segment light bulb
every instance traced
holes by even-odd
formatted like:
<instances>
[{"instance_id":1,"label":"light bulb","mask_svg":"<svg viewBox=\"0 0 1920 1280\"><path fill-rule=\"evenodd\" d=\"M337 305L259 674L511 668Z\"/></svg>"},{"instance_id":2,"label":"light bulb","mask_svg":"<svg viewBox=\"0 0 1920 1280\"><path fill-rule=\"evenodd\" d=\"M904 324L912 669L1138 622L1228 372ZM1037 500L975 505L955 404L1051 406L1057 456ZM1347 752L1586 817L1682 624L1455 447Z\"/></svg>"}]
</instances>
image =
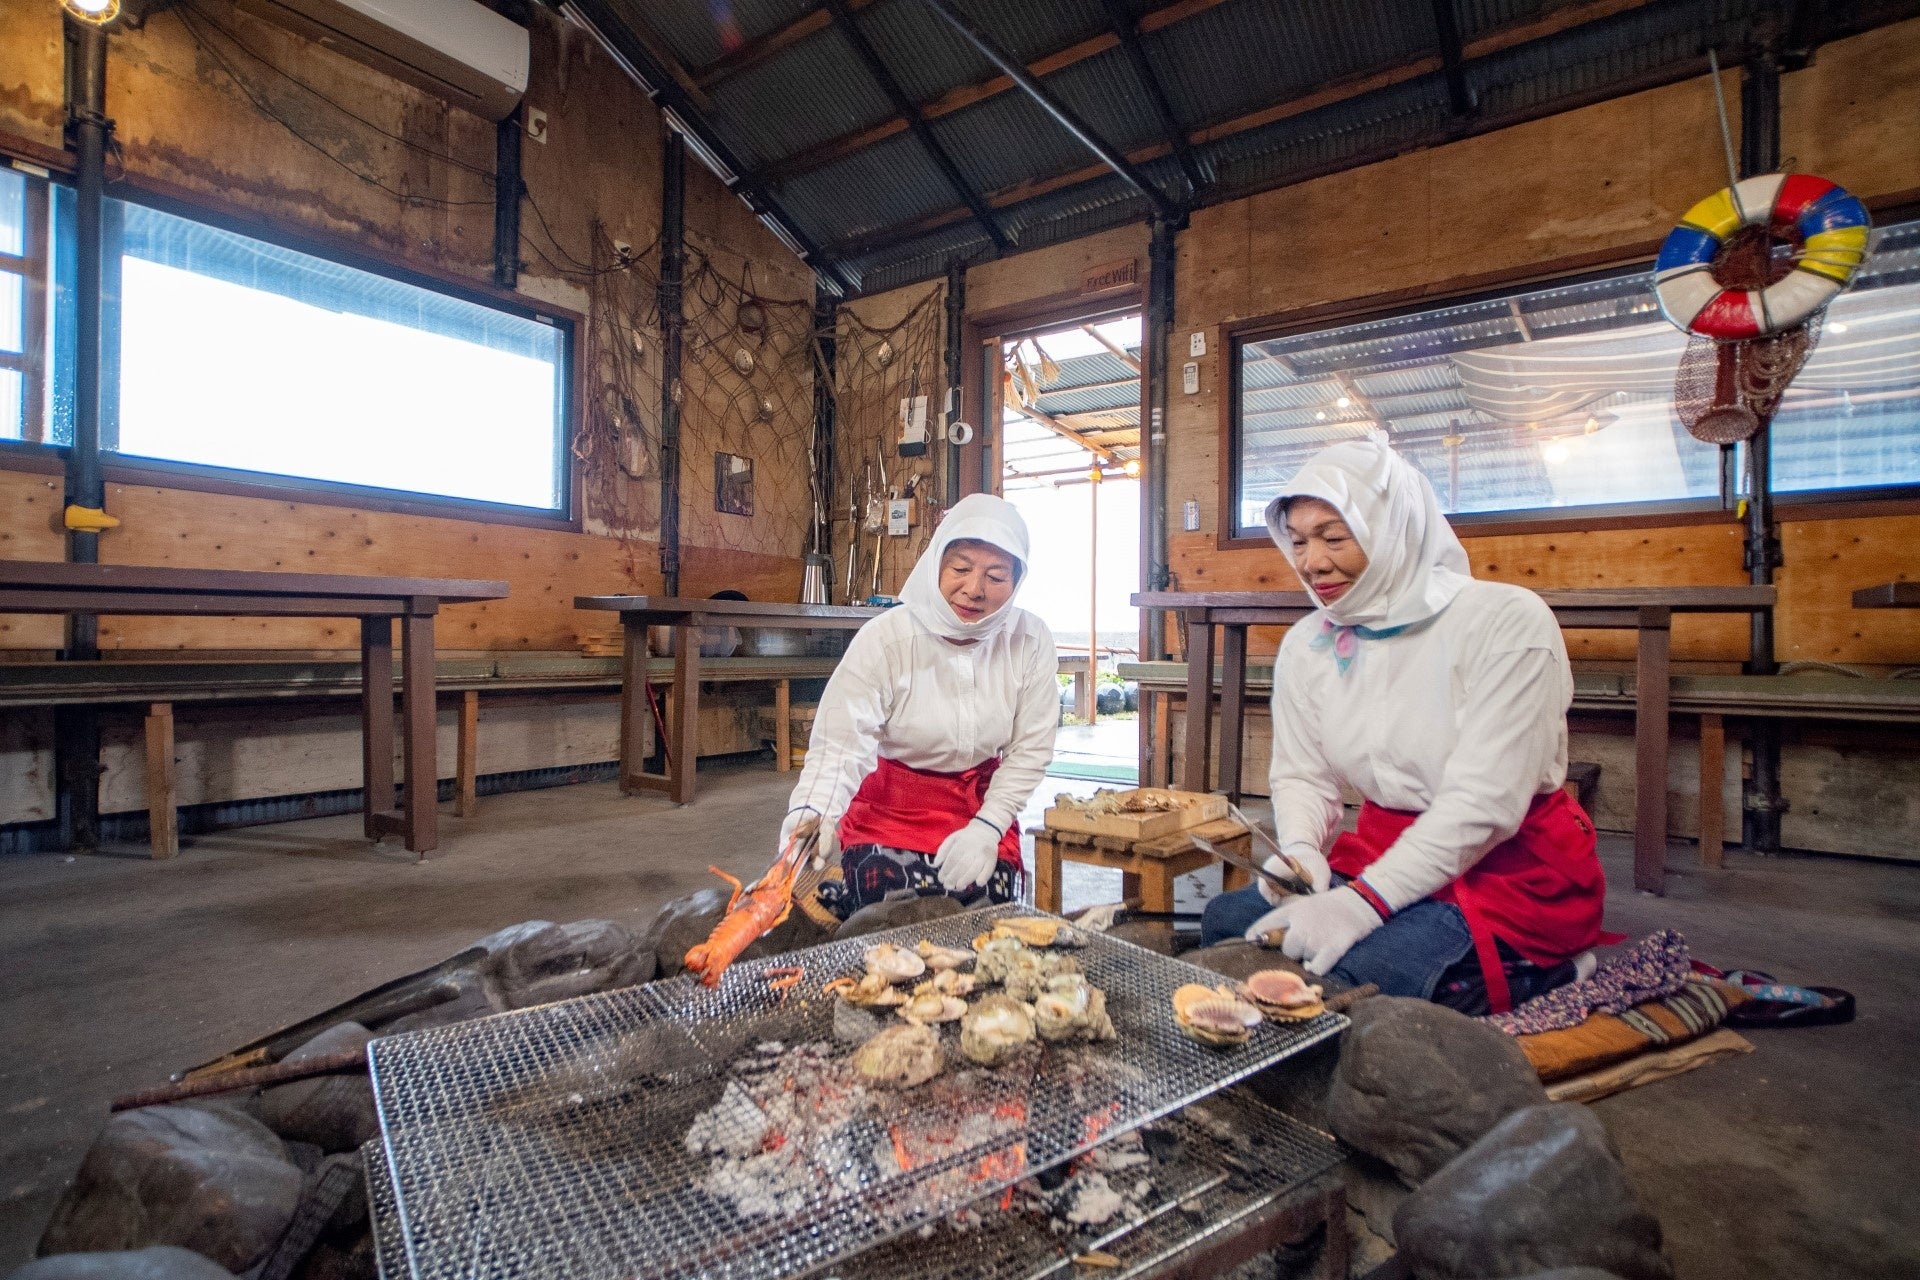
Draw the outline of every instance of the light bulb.
<instances>
[{"instance_id":1,"label":"light bulb","mask_svg":"<svg viewBox=\"0 0 1920 1280\"><path fill-rule=\"evenodd\" d=\"M1352 401L1349 396L1342 395L1336 401L1336 408L1345 409L1351 406Z\"/></svg>"},{"instance_id":2,"label":"light bulb","mask_svg":"<svg viewBox=\"0 0 1920 1280\"><path fill-rule=\"evenodd\" d=\"M1126 476L1130 478L1138 478L1142 473L1143 468L1140 459L1128 459L1124 464L1123 469Z\"/></svg>"},{"instance_id":3,"label":"light bulb","mask_svg":"<svg viewBox=\"0 0 1920 1280\"><path fill-rule=\"evenodd\" d=\"M81 21L96 25L103 25L113 20L120 14L121 0L61 0L62 7L71 15Z\"/></svg>"},{"instance_id":4,"label":"light bulb","mask_svg":"<svg viewBox=\"0 0 1920 1280\"><path fill-rule=\"evenodd\" d=\"M1548 463L1557 464L1566 462L1570 455L1570 451L1565 443L1555 440L1548 443L1543 449L1543 457Z\"/></svg>"},{"instance_id":5,"label":"light bulb","mask_svg":"<svg viewBox=\"0 0 1920 1280\"><path fill-rule=\"evenodd\" d=\"M1848 329L1848 325L1843 322L1830 322L1825 326L1827 330L1833 333L1845 333Z\"/></svg>"}]
</instances>

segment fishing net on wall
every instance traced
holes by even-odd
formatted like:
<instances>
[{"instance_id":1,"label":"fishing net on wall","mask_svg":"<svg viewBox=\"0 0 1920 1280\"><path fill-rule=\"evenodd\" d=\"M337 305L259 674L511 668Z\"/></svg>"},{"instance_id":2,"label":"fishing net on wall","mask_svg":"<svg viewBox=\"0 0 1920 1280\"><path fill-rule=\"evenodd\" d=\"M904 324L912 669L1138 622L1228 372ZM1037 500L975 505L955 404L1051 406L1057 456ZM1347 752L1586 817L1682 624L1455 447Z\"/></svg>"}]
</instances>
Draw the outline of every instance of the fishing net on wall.
<instances>
[{"instance_id":1,"label":"fishing net on wall","mask_svg":"<svg viewBox=\"0 0 1920 1280\"><path fill-rule=\"evenodd\" d=\"M1704 442L1723 445L1748 440L1769 422L1788 386L1806 362L1819 338L1823 311L1817 311L1803 323L1776 333L1746 339L1720 340L1692 333L1677 373L1675 393L1676 412L1691 435ZM1765 228L1749 228L1735 234L1714 261L1714 279L1727 289L1760 290L1775 284L1792 270L1792 261L1773 253L1773 242Z\"/></svg>"},{"instance_id":2,"label":"fishing net on wall","mask_svg":"<svg viewBox=\"0 0 1920 1280\"><path fill-rule=\"evenodd\" d=\"M863 601L871 594L896 595L918 555L927 546L945 494L948 449L939 436L944 393L944 286L936 285L888 324L869 323L856 307L841 308L836 334L833 506L833 574L835 602ZM902 399L927 396L928 443L924 455L902 458L899 446ZM886 535L887 498L913 497L916 522L906 537Z\"/></svg>"},{"instance_id":3,"label":"fishing net on wall","mask_svg":"<svg viewBox=\"0 0 1920 1280\"><path fill-rule=\"evenodd\" d=\"M583 356L587 372L584 402L573 450L585 493L585 513L590 530L621 538L630 557L641 553L633 544L640 539L657 539L659 527L660 367L657 242L640 253L618 247L597 219L592 225L588 328Z\"/></svg>"}]
</instances>

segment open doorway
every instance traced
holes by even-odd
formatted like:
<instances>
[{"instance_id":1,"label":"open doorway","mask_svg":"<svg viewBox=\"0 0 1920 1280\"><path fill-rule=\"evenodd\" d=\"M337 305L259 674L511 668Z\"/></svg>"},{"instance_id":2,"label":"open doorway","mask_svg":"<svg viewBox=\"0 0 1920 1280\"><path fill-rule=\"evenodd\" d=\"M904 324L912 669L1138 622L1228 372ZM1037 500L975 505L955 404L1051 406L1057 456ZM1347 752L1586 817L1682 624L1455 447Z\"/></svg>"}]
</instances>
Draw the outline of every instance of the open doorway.
<instances>
[{"instance_id":1,"label":"open doorway","mask_svg":"<svg viewBox=\"0 0 1920 1280\"><path fill-rule=\"evenodd\" d=\"M1020 602L1048 622L1060 649L1063 715L1052 774L1111 784L1138 781L1138 689L1122 679L1117 666L1137 656L1138 612L1128 601L1140 580L1141 450L1140 315L1135 312L998 337L989 350L998 392L1000 487L1028 522L1035 554Z\"/></svg>"}]
</instances>

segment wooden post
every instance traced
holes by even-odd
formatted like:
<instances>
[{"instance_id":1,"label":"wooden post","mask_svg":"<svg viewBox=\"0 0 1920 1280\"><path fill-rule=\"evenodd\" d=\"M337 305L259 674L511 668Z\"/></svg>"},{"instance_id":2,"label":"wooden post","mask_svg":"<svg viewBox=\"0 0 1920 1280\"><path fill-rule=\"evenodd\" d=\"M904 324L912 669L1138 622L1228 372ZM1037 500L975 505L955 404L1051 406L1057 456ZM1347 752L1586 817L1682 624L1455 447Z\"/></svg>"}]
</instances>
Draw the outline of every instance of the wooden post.
<instances>
[{"instance_id":1,"label":"wooden post","mask_svg":"<svg viewBox=\"0 0 1920 1280\"><path fill-rule=\"evenodd\" d=\"M1061 906L1060 880L1061 874L1061 855L1058 845L1047 831L1043 830L1036 834L1034 850L1033 904L1038 910L1058 914Z\"/></svg>"},{"instance_id":2,"label":"wooden post","mask_svg":"<svg viewBox=\"0 0 1920 1280\"><path fill-rule=\"evenodd\" d=\"M150 823L150 855L156 860L172 857L178 852L177 807L174 750L175 745L173 711L171 703L157 702L151 705L145 720L146 794Z\"/></svg>"},{"instance_id":3,"label":"wooden post","mask_svg":"<svg viewBox=\"0 0 1920 1280\"><path fill-rule=\"evenodd\" d=\"M640 778L652 749L653 725L647 679L650 658L647 626L632 615L623 615L623 629L619 787L624 795L642 788Z\"/></svg>"},{"instance_id":4,"label":"wooden post","mask_svg":"<svg viewBox=\"0 0 1920 1280\"><path fill-rule=\"evenodd\" d=\"M790 680L784 678L775 682L775 714L776 718L775 735L776 770L783 773L791 770Z\"/></svg>"},{"instance_id":5,"label":"wooden post","mask_svg":"<svg viewBox=\"0 0 1920 1280\"><path fill-rule=\"evenodd\" d=\"M1206 609L1199 608L1186 610L1187 639L1186 652L1188 671L1186 742L1182 773L1182 788L1191 792L1209 792L1210 724L1212 712L1213 628Z\"/></svg>"},{"instance_id":6,"label":"wooden post","mask_svg":"<svg viewBox=\"0 0 1920 1280\"><path fill-rule=\"evenodd\" d=\"M1701 860L1707 868L1718 869L1724 866L1723 792L1725 737L1724 719L1719 713L1703 713L1700 718L1699 771L1700 808L1699 833Z\"/></svg>"},{"instance_id":7,"label":"wooden post","mask_svg":"<svg viewBox=\"0 0 1920 1280\"><path fill-rule=\"evenodd\" d=\"M394 733L392 626L389 616L362 617L361 623L362 713L364 828L367 838L377 840L388 830L381 818L390 818L394 807L393 745Z\"/></svg>"},{"instance_id":8,"label":"wooden post","mask_svg":"<svg viewBox=\"0 0 1920 1280\"><path fill-rule=\"evenodd\" d=\"M1236 806L1241 801L1241 759L1244 718L1245 674L1249 628L1243 622L1223 625L1223 674L1220 709L1219 754L1219 784Z\"/></svg>"},{"instance_id":9,"label":"wooden post","mask_svg":"<svg viewBox=\"0 0 1920 1280\"><path fill-rule=\"evenodd\" d=\"M457 741L457 763L454 811L456 816L467 817L473 813L477 802L477 722L478 694L476 690L465 690L462 695Z\"/></svg>"},{"instance_id":10,"label":"wooden post","mask_svg":"<svg viewBox=\"0 0 1920 1280\"><path fill-rule=\"evenodd\" d=\"M696 616L676 630L674 650L674 703L670 723L670 795L676 804L688 804L694 799L698 740L700 647L701 635L700 619Z\"/></svg>"},{"instance_id":11,"label":"wooden post","mask_svg":"<svg viewBox=\"0 0 1920 1280\"><path fill-rule=\"evenodd\" d=\"M434 614L438 601L418 597L409 603L409 612L402 620L403 706L403 752L406 847L422 857L437 846L437 770Z\"/></svg>"},{"instance_id":12,"label":"wooden post","mask_svg":"<svg viewBox=\"0 0 1920 1280\"><path fill-rule=\"evenodd\" d=\"M1171 695L1162 691L1151 694L1152 712L1152 746L1149 785L1165 788L1171 786L1172 776L1171 745Z\"/></svg>"},{"instance_id":13,"label":"wooden post","mask_svg":"<svg viewBox=\"0 0 1920 1280\"><path fill-rule=\"evenodd\" d=\"M1087 657L1087 680L1088 694L1085 709L1085 721L1090 726L1096 723L1098 714L1097 704L1098 686L1097 676L1098 536L1098 501L1102 474L1099 457L1095 457L1089 474L1090 532L1089 595L1089 635Z\"/></svg>"},{"instance_id":14,"label":"wooden post","mask_svg":"<svg viewBox=\"0 0 1920 1280\"><path fill-rule=\"evenodd\" d=\"M1669 745L1669 707L1671 610L1663 605L1640 608L1637 634L1636 691L1635 885L1639 890L1658 895L1664 893L1667 822L1667 769Z\"/></svg>"}]
</instances>

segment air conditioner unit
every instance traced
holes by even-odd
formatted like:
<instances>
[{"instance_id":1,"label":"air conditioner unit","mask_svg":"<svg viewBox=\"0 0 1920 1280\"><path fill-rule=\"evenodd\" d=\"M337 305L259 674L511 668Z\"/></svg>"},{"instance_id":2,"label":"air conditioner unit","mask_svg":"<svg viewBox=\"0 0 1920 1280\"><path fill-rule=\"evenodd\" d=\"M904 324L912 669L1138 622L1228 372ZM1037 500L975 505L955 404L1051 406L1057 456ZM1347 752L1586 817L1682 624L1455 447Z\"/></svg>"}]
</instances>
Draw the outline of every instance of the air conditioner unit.
<instances>
[{"instance_id":1,"label":"air conditioner unit","mask_svg":"<svg viewBox=\"0 0 1920 1280\"><path fill-rule=\"evenodd\" d=\"M489 119L500 120L510 113L526 91L529 67L529 38L527 30L474 0L238 0L244 8L320 44Z\"/></svg>"}]
</instances>

